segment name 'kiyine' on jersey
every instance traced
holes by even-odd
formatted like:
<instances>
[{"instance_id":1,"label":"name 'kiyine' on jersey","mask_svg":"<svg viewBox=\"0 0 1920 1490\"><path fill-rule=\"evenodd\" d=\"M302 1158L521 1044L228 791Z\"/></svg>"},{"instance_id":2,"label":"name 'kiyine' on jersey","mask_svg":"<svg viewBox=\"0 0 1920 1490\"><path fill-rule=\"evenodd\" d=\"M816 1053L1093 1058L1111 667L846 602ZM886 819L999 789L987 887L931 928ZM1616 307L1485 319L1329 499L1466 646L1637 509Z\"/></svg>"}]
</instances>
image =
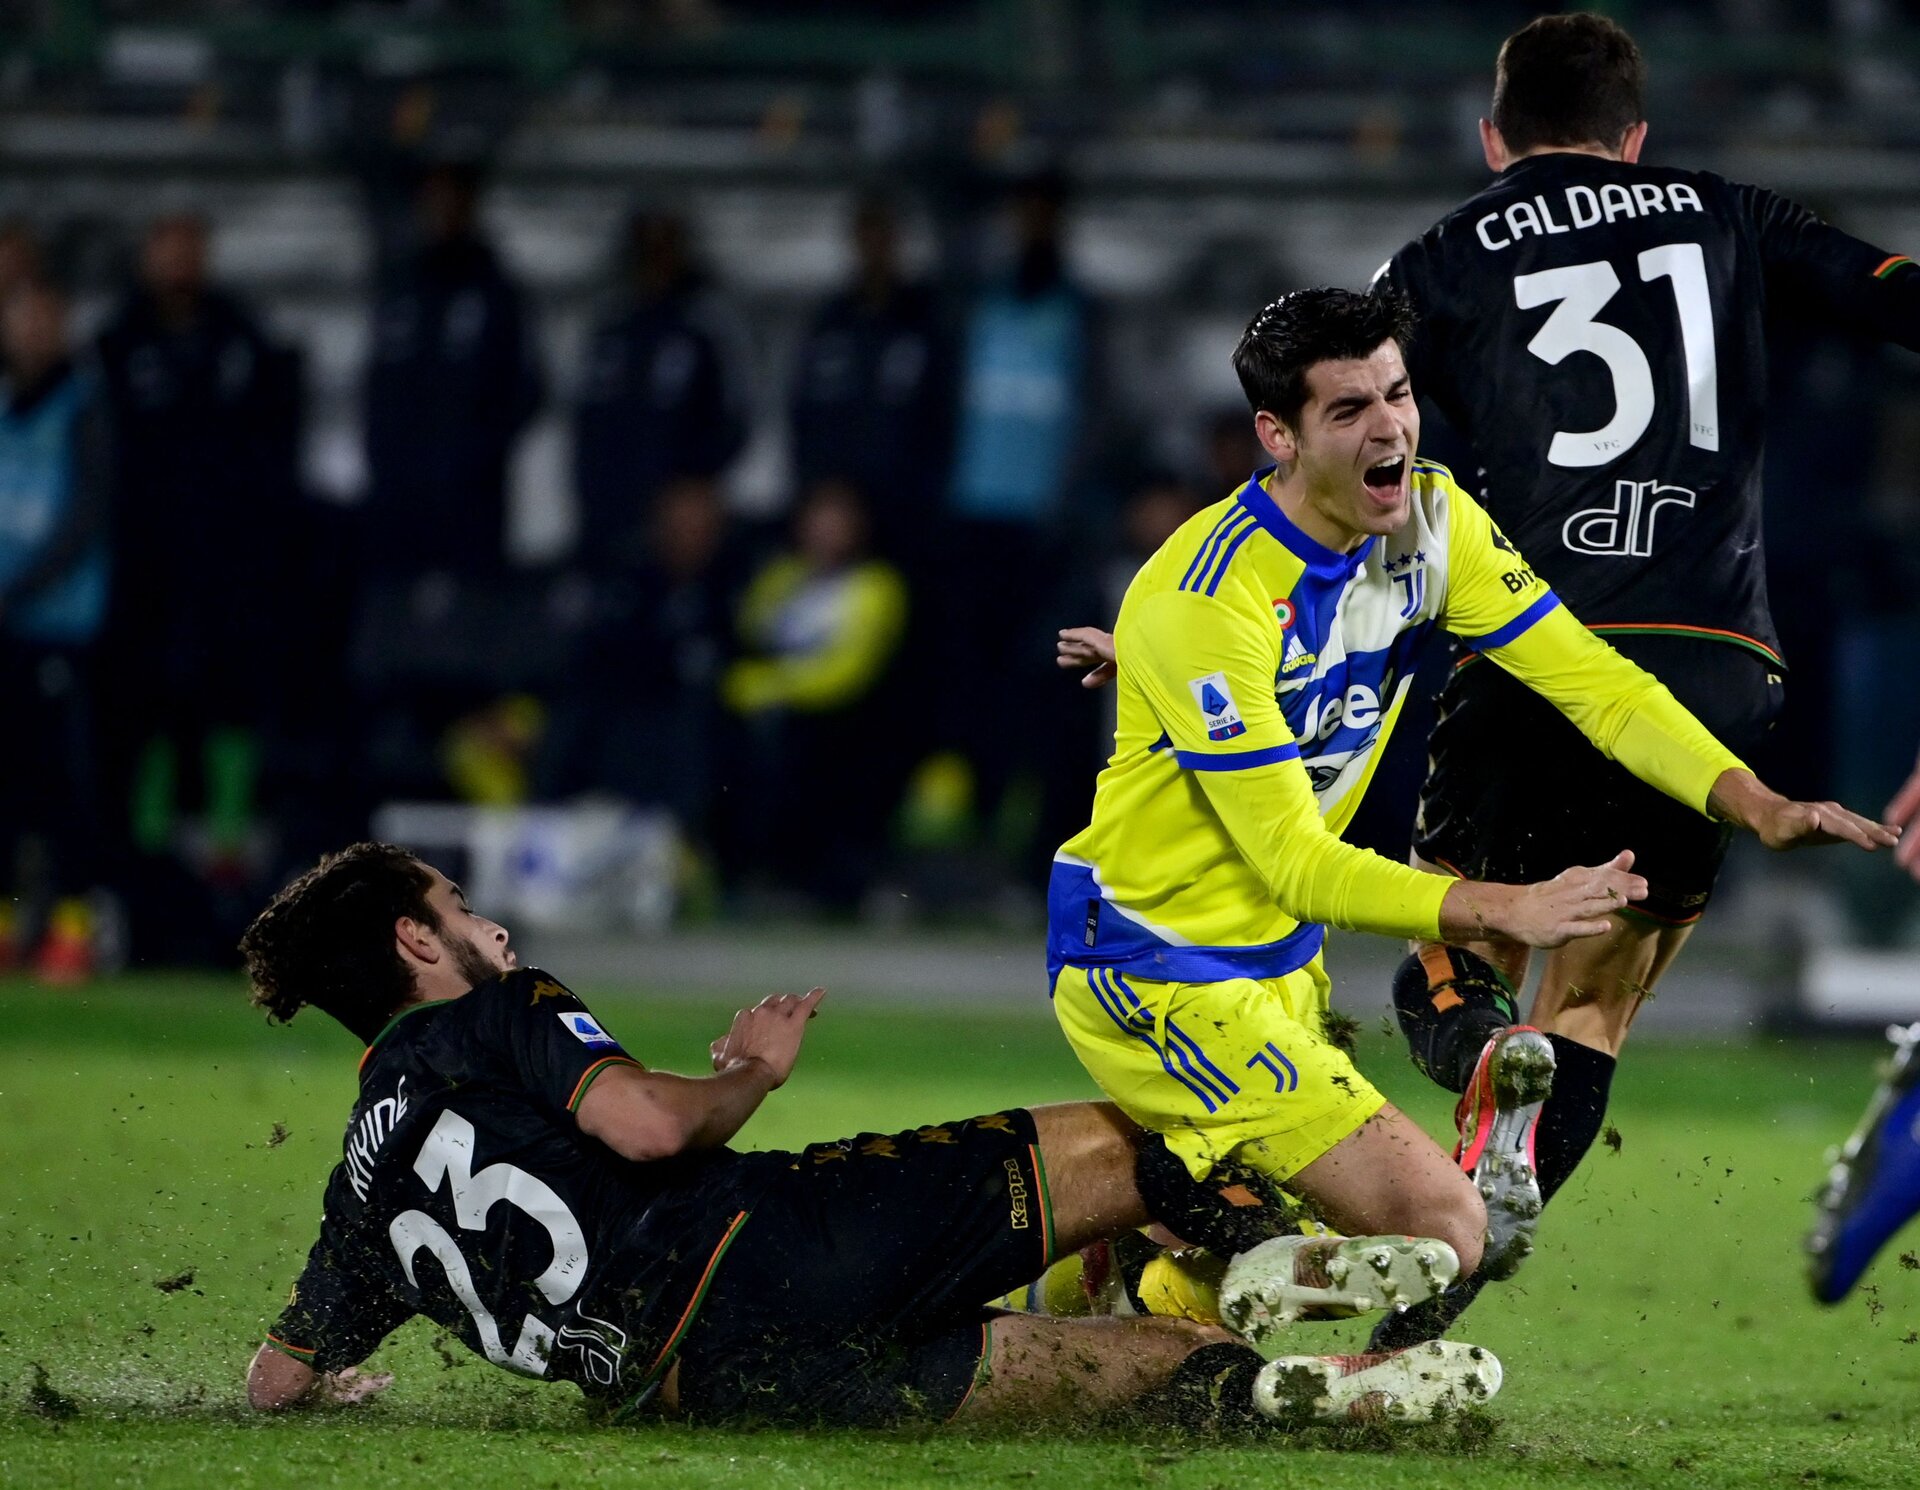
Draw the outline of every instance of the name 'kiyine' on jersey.
<instances>
[{"instance_id":1,"label":"name 'kiyine' on jersey","mask_svg":"<svg viewBox=\"0 0 1920 1490\"><path fill-rule=\"evenodd\" d=\"M1768 383L1764 318L1785 301L1838 328L1920 349L1920 272L1911 261L1847 236L1776 194L1709 174L1558 152L1526 158L1393 257L1376 280L1408 294L1423 318L1408 362L1416 394L1431 399L1476 448L1484 505L1575 613L1596 630L1705 633L1777 656L1761 551L1761 467Z\"/></svg>"}]
</instances>

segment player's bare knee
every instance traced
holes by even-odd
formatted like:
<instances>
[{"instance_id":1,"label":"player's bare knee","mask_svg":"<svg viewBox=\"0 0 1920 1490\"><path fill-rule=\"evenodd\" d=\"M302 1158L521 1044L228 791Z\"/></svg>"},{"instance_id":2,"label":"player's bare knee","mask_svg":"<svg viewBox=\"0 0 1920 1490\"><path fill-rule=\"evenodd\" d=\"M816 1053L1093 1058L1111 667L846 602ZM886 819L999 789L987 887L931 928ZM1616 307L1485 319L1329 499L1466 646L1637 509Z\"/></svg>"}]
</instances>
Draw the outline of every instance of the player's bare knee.
<instances>
[{"instance_id":1,"label":"player's bare knee","mask_svg":"<svg viewBox=\"0 0 1920 1490\"><path fill-rule=\"evenodd\" d=\"M1436 1197L1423 1223L1413 1230L1446 1242L1454 1251L1459 1260L1461 1277L1469 1276L1478 1268L1482 1256L1488 1223L1485 1205L1479 1194L1469 1182L1456 1186L1449 1186L1442 1196Z\"/></svg>"}]
</instances>

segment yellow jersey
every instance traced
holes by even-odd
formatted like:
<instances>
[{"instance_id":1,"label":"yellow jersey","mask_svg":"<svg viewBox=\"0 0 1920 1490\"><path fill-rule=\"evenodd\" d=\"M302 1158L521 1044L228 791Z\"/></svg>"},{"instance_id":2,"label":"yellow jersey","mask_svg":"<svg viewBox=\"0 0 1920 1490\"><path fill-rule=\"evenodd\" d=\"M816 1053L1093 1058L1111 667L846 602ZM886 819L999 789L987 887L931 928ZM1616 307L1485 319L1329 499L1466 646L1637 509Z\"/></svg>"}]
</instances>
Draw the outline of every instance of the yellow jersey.
<instances>
[{"instance_id":1,"label":"yellow jersey","mask_svg":"<svg viewBox=\"0 0 1920 1490\"><path fill-rule=\"evenodd\" d=\"M1182 526L1134 577L1116 622L1118 716L1114 754L1098 779L1091 825L1057 852L1049 888L1049 979L1064 966L1115 968L1147 979L1180 982L1281 978L1316 957L1327 925L1400 937L1436 937L1440 904L1452 882L1347 844L1338 836L1355 812L1396 722L1424 645L1443 627L1553 701L1603 753L1702 813L1715 778L1740 764L1654 679L1579 625L1444 466L1414 461L1408 523L1345 554L1324 547L1293 524L1266 490L1271 467Z\"/></svg>"}]
</instances>

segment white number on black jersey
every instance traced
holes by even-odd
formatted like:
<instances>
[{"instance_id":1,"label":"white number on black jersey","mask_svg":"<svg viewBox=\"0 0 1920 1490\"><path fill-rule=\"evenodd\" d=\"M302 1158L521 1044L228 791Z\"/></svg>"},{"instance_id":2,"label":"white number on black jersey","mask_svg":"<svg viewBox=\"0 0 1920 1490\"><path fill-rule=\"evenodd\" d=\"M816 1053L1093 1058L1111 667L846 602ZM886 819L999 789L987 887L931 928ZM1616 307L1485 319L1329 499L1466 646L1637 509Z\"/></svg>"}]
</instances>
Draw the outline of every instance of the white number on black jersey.
<instances>
[{"instance_id":1,"label":"white number on black jersey","mask_svg":"<svg viewBox=\"0 0 1920 1490\"><path fill-rule=\"evenodd\" d=\"M1619 289L1621 281L1613 266L1602 260L1516 276L1513 283L1516 304L1523 310L1558 303L1528 345L1529 352L1553 366L1575 351L1588 351L1605 362L1613 382L1615 413L1608 423L1596 430L1554 432L1547 455L1553 465L1576 468L1602 466L1625 454L1646 432L1655 414L1655 385L1647 354L1629 333L1594 318ZM1698 243L1675 243L1647 249L1636 258L1641 282L1670 278L1677 310L1687 374L1689 443L1700 450L1719 450L1718 384L1713 321L1703 250Z\"/></svg>"}]
</instances>

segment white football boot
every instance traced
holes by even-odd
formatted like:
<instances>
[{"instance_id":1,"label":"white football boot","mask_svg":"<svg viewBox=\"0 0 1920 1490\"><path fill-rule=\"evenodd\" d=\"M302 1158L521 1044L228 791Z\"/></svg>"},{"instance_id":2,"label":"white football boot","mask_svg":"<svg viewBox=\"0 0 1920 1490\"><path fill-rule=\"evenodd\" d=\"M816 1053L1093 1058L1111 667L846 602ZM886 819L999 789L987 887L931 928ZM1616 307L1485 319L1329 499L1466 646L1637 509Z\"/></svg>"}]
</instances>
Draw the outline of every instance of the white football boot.
<instances>
[{"instance_id":1,"label":"white football boot","mask_svg":"<svg viewBox=\"0 0 1920 1490\"><path fill-rule=\"evenodd\" d=\"M1459 1276L1459 1259L1449 1244L1437 1239L1400 1236L1346 1237L1285 1236L1266 1241L1231 1260L1220 1288L1220 1315L1227 1326L1255 1343L1303 1317L1340 1318L1381 1309L1404 1310L1438 1295Z\"/></svg>"}]
</instances>

